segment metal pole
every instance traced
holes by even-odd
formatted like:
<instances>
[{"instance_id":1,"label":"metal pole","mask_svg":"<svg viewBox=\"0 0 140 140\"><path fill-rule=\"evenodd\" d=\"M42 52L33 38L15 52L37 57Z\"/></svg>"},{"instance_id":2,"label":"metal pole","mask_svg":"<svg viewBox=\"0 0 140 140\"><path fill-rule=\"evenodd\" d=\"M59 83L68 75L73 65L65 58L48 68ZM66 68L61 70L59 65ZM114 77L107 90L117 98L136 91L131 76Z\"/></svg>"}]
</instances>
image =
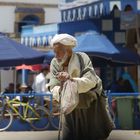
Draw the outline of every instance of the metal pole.
<instances>
[{"instance_id":1,"label":"metal pole","mask_svg":"<svg viewBox=\"0 0 140 140\"><path fill-rule=\"evenodd\" d=\"M27 70L23 69L22 70L22 84L27 84Z\"/></svg>"},{"instance_id":2,"label":"metal pole","mask_svg":"<svg viewBox=\"0 0 140 140\"><path fill-rule=\"evenodd\" d=\"M17 81L17 72L15 68L14 71L14 95L16 93L16 89Z\"/></svg>"},{"instance_id":3,"label":"metal pole","mask_svg":"<svg viewBox=\"0 0 140 140\"><path fill-rule=\"evenodd\" d=\"M137 51L139 55L140 53L140 40L139 27L139 21L138 14L136 14L136 30L137 44ZM137 69L138 73L137 71L138 75L138 89L140 92L140 85L139 87L140 83L140 66L138 65Z\"/></svg>"},{"instance_id":4,"label":"metal pole","mask_svg":"<svg viewBox=\"0 0 140 140\"><path fill-rule=\"evenodd\" d=\"M0 94L2 92L1 89L1 68L0 71Z\"/></svg>"}]
</instances>

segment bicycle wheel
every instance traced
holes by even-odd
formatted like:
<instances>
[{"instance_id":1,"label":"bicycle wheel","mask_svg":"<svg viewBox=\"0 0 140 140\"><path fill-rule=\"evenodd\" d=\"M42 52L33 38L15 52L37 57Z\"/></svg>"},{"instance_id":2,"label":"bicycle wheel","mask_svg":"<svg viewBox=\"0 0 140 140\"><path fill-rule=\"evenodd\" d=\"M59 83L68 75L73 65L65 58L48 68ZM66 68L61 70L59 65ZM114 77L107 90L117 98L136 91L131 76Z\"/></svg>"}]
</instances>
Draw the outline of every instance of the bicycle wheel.
<instances>
[{"instance_id":1,"label":"bicycle wheel","mask_svg":"<svg viewBox=\"0 0 140 140\"><path fill-rule=\"evenodd\" d=\"M45 130L49 127L50 121L50 115L49 111L45 108L40 106L41 107L37 107L35 110L35 112L30 112L30 116L28 117L30 117L30 121L29 122L31 126L34 130L39 130L37 131Z\"/></svg>"},{"instance_id":2,"label":"bicycle wheel","mask_svg":"<svg viewBox=\"0 0 140 140\"><path fill-rule=\"evenodd\" d=\"M52 113L51 118L50 117L52 127L58 130L59 128L59 123L60 117L60 113L59 112L57 113Z\"/></svg>"},{"instance_id":3,"label":"bicycle wheel","mask_svg":"<svg viewBox=\"0 0 140 140\"><path fill-rule=\"evenodd\" d=\"M11 126L13 119L13 115L11 111L7 109L5 110L0 110L0 131L2 131L6 130Z\"/></svg>"}]
</instances>

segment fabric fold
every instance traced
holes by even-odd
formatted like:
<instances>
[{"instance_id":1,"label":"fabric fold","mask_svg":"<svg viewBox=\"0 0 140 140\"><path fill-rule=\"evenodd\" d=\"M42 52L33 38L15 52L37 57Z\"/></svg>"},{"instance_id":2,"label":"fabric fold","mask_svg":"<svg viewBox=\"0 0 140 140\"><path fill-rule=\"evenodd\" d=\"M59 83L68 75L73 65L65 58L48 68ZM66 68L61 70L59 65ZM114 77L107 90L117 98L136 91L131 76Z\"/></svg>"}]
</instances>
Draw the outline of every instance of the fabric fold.
<instances>
[{"instance_id":1,"label":"fabric fold","mask_svg":"<svg viewBox=\"0 0 140 140\"><path fill-rule=\"evenodd\" d=\"M77 82L72 80L68 80L64 83L63 88L61 92L61 112L65 114L69 114L70 113L75 109L79 102L79 97L77 89Z\"/></svg>"}]
</instances>

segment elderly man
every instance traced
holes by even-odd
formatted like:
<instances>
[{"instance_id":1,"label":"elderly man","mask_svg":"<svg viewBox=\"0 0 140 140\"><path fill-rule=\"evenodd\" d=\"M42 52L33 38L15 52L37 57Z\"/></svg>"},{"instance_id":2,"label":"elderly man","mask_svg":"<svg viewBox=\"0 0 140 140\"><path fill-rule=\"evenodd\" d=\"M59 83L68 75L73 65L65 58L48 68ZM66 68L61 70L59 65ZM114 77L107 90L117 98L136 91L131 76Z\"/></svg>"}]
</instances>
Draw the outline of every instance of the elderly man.
<instances>
[{"instance_id":1,"label":"elderly man","mask_svg":"<svg viewBox=\"0 0 140 140\"><path fill-rule=\"evenodd\" d=\"M72 36L68 34L59 34L54 36L54 37L51 41L51 45L55 54L55 58L51 61L50 71L51 75L50 80L49 86L50 84L50 89L53 94L55 99L59 101L60 98L59 98L62 92L64 84L67 80L71 80L76 82L77 88L77 93L79 96L79 102L75 109L71 112L68 114L63 114L62 123L62 128L63 140L99 140L107 138L114 127L114 124L111 119L105 107L106 103L104 101L103 111L106 116L105 117L101 114L98 113L99 118L97 116L98 108L97 110L98 105L96 104L100 103L96 101L102 94L103 89L102 88L102 84L101 80L96 74L92 65L92 63L89 58L87 54L79 52L80 53L75 53L72 49L76 46L77 40ZM100 116L102 118L99 120ZM64 94L68 94L70 93L66 93ZM105 123L103 121L104 119ZM101 122L96 122L99 121Z\"/></svg>"}]
</instances>

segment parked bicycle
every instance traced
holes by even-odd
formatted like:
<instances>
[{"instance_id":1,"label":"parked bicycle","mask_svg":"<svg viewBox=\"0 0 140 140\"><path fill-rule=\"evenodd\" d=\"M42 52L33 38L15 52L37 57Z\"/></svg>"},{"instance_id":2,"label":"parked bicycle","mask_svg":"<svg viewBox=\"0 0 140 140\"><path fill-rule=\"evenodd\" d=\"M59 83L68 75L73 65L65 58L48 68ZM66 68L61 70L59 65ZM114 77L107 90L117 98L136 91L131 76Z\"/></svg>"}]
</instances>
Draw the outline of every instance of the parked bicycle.
<instances>
[{"instance_id":1,"label":"parked bicycle","mask_svg":"<svg viewBox=\"0 0 140 140\"><path fill-rule=\"evenodd\" d=\"M58 130L59 128L60 113L60 104L57 102L53 100L52 103L52 112L50 113L51 115L50 114L51 118L50 116L50 122L52 127ZM44 108L45 107L48 109L46 110L50 110L50 101L46 100L44 104Z\"/></svg>"},{"instance_id":2,"label":"parked bicycle","mask_svg":"<svg viewBox=\"0 0 140 140\"><path fill-rule=\"evenodd\" d=\"M19 101L20 100L12 99L10 100L6 98L2 98L2 104L0 108L0 131L3 131L8 129L11 125L13 121L14 117L18 117L22 120L28 122L34 130L46 130L51 122L51 115L50 111L46 108L42 106L38 106L35 104L32 106L28 101L27 103Z\"/></svg>"}]
</instances>

